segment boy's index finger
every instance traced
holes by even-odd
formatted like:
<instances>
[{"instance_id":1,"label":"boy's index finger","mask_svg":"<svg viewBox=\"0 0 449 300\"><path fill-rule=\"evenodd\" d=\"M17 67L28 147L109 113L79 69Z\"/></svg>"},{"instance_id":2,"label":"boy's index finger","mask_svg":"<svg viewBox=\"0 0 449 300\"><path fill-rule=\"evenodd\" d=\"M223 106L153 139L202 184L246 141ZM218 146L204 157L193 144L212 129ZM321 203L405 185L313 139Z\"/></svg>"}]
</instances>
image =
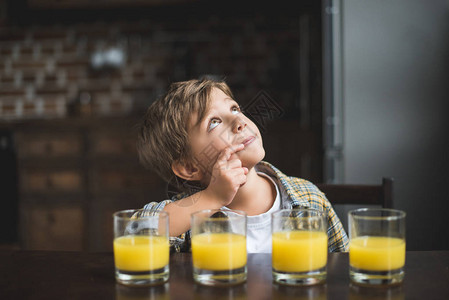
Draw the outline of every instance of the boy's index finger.
<instances>
[{"instance_id":1,"label":"boy's index finger","mask_svg":"<svg viewBox=\"0 0 449 300\"><path fill-rule=\"evenodd\" d=\"M225 148L220 155L218 159L219 160L223 161L227 161L231 158L232 154L233 154L244 149L244 145L242 144L240 144L236 146L230 146Z\"/></svg>"},{"instance_id":2,"label":"boy's index finger","mask_svg":"<svg viewBox=\"0 0 449 300\"><path fill-rule=\"evenodd\" d=\"M244 149L244 144L239 144L234 147L232 146L228 147L231 149L231 153L230 153L231 155Z\"/></svg>"}]
</instances>

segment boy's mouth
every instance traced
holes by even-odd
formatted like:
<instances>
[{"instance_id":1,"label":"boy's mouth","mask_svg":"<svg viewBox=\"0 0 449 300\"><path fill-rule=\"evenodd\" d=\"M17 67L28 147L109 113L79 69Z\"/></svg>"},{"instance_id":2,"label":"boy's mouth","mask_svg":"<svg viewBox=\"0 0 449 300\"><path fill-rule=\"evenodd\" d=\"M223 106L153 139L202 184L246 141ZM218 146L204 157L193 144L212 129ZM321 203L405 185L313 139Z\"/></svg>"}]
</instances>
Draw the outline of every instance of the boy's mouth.
<instances>
[{"instance_id":1,"label":"boy's mouth","mask_svg":"<svg viewBox=\"0 0 449 300\"><path fill-rule=\"evenodd\" d=\"M245 148L252 143L255 139L255 137L253 136L251 136L242 141L242 145L243 144Z\"/></svg>"}]
</instances>

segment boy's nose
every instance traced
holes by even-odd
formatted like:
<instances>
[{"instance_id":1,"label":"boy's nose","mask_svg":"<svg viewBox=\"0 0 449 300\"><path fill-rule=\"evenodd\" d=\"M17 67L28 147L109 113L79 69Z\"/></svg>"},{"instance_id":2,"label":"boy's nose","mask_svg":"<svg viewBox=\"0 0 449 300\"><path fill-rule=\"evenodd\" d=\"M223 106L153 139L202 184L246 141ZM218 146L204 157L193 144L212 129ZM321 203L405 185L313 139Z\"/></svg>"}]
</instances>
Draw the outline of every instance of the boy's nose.
<instances>
[{"instance_id":1,"label":"boy's nose","mask_svg":"<svg viewBox=\"0 0 449 300\"><path fill-rule=\"evenodd\" d=\"M234 132L237 133L241 132L246 126L247 125L244 119L237 117L234 124Z\"/></svg>"}]
</instances>

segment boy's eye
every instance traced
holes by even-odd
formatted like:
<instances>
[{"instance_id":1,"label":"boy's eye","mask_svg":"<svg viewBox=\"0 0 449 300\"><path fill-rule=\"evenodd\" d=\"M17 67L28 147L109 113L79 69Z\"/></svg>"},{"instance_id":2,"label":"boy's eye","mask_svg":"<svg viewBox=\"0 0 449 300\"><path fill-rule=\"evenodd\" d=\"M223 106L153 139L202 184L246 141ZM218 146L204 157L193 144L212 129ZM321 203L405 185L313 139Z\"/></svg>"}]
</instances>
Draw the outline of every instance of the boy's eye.
<instances>
[{"instance_id":1,"label":"boy's eye","mask_svg":"<svg viewBox=\"0 0 449 300\"><path fill-rule=\"evenodd\" d=\"M210 131L219 125L222 122L218 119L212 119L209 124L208 131Z\"/></svg>"},{"instance_id":2,"label":"boy's eye","mask_svg":"<svg viewBox=\"0 0 449 300\"><path fill-rule=\"evenodd\" d=\"M238 114L240 112L240 108L237 106L233 106L231 109L232 114Z\"/></svg>"}]
</instances>

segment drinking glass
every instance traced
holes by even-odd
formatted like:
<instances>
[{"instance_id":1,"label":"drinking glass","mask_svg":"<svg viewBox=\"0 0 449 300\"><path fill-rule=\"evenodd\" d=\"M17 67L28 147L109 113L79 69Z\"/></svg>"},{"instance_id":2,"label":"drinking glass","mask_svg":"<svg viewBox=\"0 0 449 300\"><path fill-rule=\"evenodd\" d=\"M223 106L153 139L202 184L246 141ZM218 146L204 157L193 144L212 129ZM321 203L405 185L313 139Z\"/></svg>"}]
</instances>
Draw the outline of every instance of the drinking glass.
<instances>
[{"instance_id":1,"label":"drinking glass","mask_svg":"<svg viewBox=\"0 0 449 300\"><path fill-rule=\"evenodd\" d=\"M196 212L191 215L192 249L193 277L196 282L205 285L228 285L241 283L247 280L247 260L246 237L247 216L245 212L236 210L219 210L203 210Z\"/></svg>"},{"instance_id":2,"label":"drinking glass","mask_svg":"<svg viewBox=\"0 0 449 300\"><path fill-rule=\"evenodd\" d=\"M168 213L163 211L149 214L141 210L124 210L113 213L114 225L114 239L113 244L115 268L115 275L117 282L125 285L140 286L159 284L167 281L169 277L169 240Z\"/></svg>"},{"instance_id":3,"label":"drinking glass","mask_svg":"<svg viewBox=\"0 0 449 300\"><path fill-rule=\"evenodd\" d=\"M283 209L272 214L272 274L275 282L288 285L309 285L323 283L326 279L327 270L326 272L328 246L327 225L325 212L313 209Z\"/></svg>"},{"instance_id":4,"label":"drinking glass","mask_svg":"<svg viewBox=\"0 0 449 300\"><path fill-rule=\"evenodd\" d=\"M396 284L401 283L404 277L405 254L406 250L405 233L405 221L406 213L400 210L377 208L362 208L348 212L348 221L350 244L349 256L350 262L350 278L353 283L364 285L369 285Z\"/></svg>"}]
</instances>

